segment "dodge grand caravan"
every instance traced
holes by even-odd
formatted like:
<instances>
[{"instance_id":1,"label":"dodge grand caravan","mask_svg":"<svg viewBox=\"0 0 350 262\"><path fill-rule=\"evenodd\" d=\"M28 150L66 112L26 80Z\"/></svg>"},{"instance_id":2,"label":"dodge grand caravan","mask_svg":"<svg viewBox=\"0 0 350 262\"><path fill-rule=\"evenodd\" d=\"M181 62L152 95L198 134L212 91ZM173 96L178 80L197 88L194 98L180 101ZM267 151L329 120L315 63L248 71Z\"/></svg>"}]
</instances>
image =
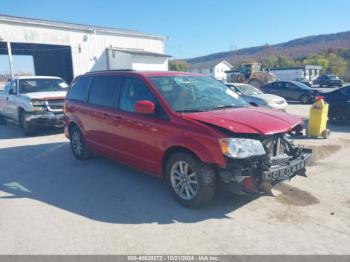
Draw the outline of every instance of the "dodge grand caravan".
<instances>
[{"instance_id":1,"label":"dodge grand caravan","mask_svg":"<svg viewBox=\"0 0 350 262\"><path fill-rule=\"evenodd\" d=\"M290 135L303 129L303 123L300 118L283 112L251 106L225 85L211 78L202 75L176 72L142 72L123 70L125 71L107 71L88 73L78 77L71 84L65 104L65 134L70 140L72 152L76 158L82 160L88 158L92 152L105 156L166 180L176 200L185 206L194 207L202 206L212 199L218 187L240 194L261 194L262 189L292 178L297 175L305 175L305 167L311 155L311 150L295 146Z\"/></svg>"}]
</instances>

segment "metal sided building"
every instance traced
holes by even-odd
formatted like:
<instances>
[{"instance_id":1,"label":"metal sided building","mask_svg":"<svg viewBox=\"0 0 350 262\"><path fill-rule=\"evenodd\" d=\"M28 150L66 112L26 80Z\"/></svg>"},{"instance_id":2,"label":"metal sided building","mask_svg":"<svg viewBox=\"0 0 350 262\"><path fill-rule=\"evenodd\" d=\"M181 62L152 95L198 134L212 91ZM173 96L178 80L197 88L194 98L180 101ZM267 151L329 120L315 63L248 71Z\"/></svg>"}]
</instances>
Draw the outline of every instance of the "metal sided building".
<instances>
[{"instance_id":1,"label":"metal sided building","mask_svg":"<svg viewBox=\"0 0 350 262\"><path fill-rule=\"evenodd\" d=\"M312 65L305 65L303 66L292 67L278 68L271 68L270 71L276 75L278 79L288 81L298 79L303 79L312 81L318 77L322 68L322 66Z\"/></svg>"},{"instance_id":2,"label":"metal sided building","mask_svg":"<svg viewBox=\"0 0 350 262\"><path fill-rule=\"evenodd\" d=\"M12 66L12 55L29 55L33 56L35 75L59 76L69 82L76 76L89 71L95 71L115 69L156 70L164 71L168 70L168 60L169 56L164 54L165 37L147 34L137 31L77 24L43 20L19 17L0 15L0 55L8 55L10 67L12 75L15 70Z\"/></svg>"}]
</instances>

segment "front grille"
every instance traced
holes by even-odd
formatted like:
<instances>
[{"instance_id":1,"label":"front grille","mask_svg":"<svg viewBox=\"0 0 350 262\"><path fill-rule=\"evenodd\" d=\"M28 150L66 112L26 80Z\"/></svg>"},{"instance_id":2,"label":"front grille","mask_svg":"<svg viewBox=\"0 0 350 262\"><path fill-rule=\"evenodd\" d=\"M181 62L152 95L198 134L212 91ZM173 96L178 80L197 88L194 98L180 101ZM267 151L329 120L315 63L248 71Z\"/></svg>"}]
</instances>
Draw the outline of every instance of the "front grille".
<instances>
[{"instance_id":1,"label":"front grille","mask_svg":"<svg viewBox=\"0 0 350 262\"><path fill-rule=\"evenodd\" d=\"M272 157L273 156L277 156L285 153L285 146L283 142L282 141L283 138L279 135L274 135L264 140L263 143L265 145L265 149L267 149L267 153Z\"/></svg>"},{"instance_id":2,"label":"front grille","mask_svg":"<svg viewBox=\"0 0 350 262\"><path fill-rule=\"evenodd\" d=\"M271 160L271 164L274 166L275 165L282 165L286 163L287 163L291 156L289 143L286 139L284 134L277 134L279 135L274 135L264 140L263 142L266 151Z\"/></svg>"},{"instance_id":3,"label":"front grille","mask_svg":"<svg viewBox=\"0 0 350 262\"><path fill-rule=\"evenodd\" d=\"M64 104L64 100L62 99L57 99L53 100L48 100L47 104L48 106L48 110L51 111L63 111Z\"/></svg>"}]
</instances>

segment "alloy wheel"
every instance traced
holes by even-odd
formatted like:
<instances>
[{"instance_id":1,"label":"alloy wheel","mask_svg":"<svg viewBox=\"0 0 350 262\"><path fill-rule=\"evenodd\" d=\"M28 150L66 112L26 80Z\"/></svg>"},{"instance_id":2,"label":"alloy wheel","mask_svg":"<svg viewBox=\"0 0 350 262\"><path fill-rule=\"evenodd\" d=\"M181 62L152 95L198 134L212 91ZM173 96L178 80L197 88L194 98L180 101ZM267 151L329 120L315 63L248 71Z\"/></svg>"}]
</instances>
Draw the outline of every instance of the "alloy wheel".
<instances>
[{"instance_id":1,"label":"alloy wheel","mask_svg":"<svg viewBox=\"0 0 350 262\"><path fill-rule=\"evenodd\" d=\"M71 140L72 148L74 152L76 155L81 156L83 153L83 147L84 147L82 138L80 133L76 128L72 133Z\"/></svg>"},{"instance_id":2,"label":"alloy wheel","mask_svg":"<svg viewBox=\"0 0 350 262\"><path fill-rule=\"evenodd\" d=\"M198 192L198 180L196 172L194 170L187 162L183 161L178 161L173 164L173 165L171 169L170 177L171 179L171 183L174 190L179 197L185 200L190 200L194 198L197 194Z\"/></svg>"}]
</instances>

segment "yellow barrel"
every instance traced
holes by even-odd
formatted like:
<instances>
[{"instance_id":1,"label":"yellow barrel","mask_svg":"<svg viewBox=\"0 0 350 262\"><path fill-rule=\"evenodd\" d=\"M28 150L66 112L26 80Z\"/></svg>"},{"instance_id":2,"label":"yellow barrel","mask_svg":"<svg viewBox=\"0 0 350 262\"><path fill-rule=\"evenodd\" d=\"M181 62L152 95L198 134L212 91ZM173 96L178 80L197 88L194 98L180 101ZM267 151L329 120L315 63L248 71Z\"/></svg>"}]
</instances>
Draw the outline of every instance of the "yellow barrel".
<instances>
[{"instance_id":1,"label":"yellow barrel","mask_svg":"<svg viewBox=\"0 0 350 262\"><path fill-rule=\"evenodd\" d=\"M309 117L309 121L308 125L307 134L310 137L318 137L323 136L321 137L327 138L328 137L330 132L327 128L328 115L328 111L329 105L321 98L316 100L316 101L312 106L310 110Z\"/></svg>"}]
</instances>

